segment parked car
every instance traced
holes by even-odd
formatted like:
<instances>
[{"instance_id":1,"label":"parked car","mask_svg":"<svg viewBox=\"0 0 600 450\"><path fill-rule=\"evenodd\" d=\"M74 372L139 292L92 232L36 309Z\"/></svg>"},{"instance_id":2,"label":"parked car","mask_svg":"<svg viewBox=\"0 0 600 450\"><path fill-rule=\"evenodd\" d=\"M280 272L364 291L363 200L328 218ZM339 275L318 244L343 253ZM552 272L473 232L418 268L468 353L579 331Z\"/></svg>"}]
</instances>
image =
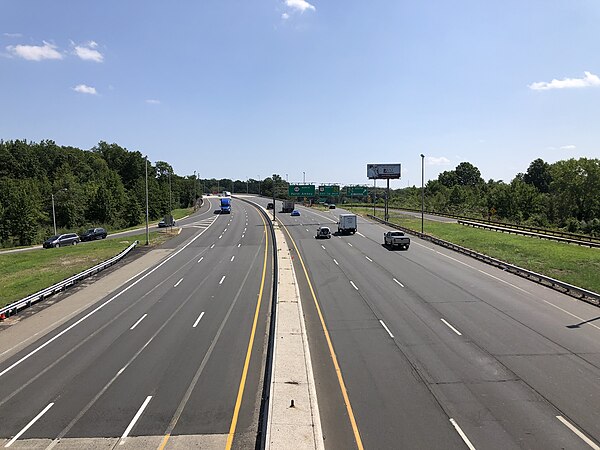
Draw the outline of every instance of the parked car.
<instances>
[{"instance_id":1,"label":"parked car","mask_svg":"<svg viewBox=\"0 0 600 450\"><path fill-rule=\"evenodd\" d=\"M334 204L329 204L329 209L336 209L336 205Z\"/></svg>"},{"instance_id":2,"label":"parked car","mask_svg":"<svg viewBox=\"0 0 600 450\"><path fill-rule=\"evenodd\" d=\"M294 210L291 212L291 216L300 216L300 211L298 210Z\"/></svg>"},{"instance_id":3,"label":"parked car","mask_svg":"<svg viewBox=\"0 0 600 450\"><path fill-rule=\"evenodd\" d=\"M64 234L53 236L47 239L43 244L43 248L56 248L65 246L70 245L75 245L80 242L79 236L75 233L68 233Z\"/></svg>"},{"instance_id":4,"label":"parked car","mask_svg":"<svg viewBox=\"0 0 600 450\"><path fill-rule=\"evenodd\" d=\"M81 235L80 234L80 238L82 242L86 241L90 241L100 239L104 239L107 237L107 233L105 229L103 228L93 228L89 229Z\"/></svg>"},{"instance_id":5,"label":"parked car","mask_svg":"<svg viewBox=\"0 0 600 450\"><path fill-rule=\"evenodd\" d=\"M170 227L174 227L176 223L175 220L174 220L171 215L170 220L169 217L164 218L158 223L158 227L161 228ZM220 213L220 209L218 212Z\"/></svg>"},{"instance_id":6,"label":"parked car","mask_svg":"<svg viewBox=\"0 0 600 450\"><path fill-rule=\"evenodd\" d=\"M327 239L331 238L331 231L329 227L322 226L324 227L318 227L316 235L316 239L320 239L322 238Z\"/></svg>"}]
</instances>

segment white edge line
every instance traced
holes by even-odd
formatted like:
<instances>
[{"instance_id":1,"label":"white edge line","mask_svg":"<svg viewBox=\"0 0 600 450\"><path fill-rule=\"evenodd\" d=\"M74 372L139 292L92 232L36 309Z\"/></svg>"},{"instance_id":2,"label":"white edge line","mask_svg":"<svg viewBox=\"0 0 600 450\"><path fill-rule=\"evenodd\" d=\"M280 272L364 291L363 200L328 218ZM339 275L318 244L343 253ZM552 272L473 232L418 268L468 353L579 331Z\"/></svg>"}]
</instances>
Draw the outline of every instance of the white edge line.
<instances>
[{"instance_id":1,"label":"white edge line","mask_svg":"<svg viewBox=\"0 0 600 450\"><path fill-rule=\"evenodd\" d=\"M135 329L140 322L148 315L146 314L145 314L136 322L135 323L130 329L131 330Z\"/></svg>"},{"instance_id":2,"label":"white edge line","mask_svg":"<svg viewBox=\"0 0 600 450\"><path fill-rule=\"evenodd\" d=\"M197 327L198 324L202 318L204 314L204 312L202 312L197 319L193 325L193 328Z\"/></svg>"},{"instance_id":3,"label":"white edge line","mask_svg":"<svg viewBox=\"0 0 600 450\"><path fill-rule=\"evenodd\" d=\"M563 417L559 415L555 417L560 421L566 426L574 433L585 442L593 449L596 450L600 450L600 447L590 439L578 429Z\"/></svg>"},{"instance_id":4,"label":"white edge line","mask_svg":"<svg viewBox=\"0 0 600 450\"><path fill-rule=\"evenodd\" d=\"M36 416L18 433L5 445L5 449L9 447L22 435L38 420L54 405L54 403L50 403Z\"/></svg>"},{"instance_id":5,"label":"white edge line","mask_svg":"<svg viewBox=\"0 0 600 450\"><path fill-rule=\"evenodd\" d=\"M174 285L175 289L183 280L183 278L182 278Z\"/></svg>"},{"instance_id":6,"label":"white edge line","mask_svg":"<svg viewBox=\"0 0 600 450\"><path fill-rule=\"evenodd\" d=\"M358 288L354 283L353 281L350 281L350 283L357 291L358 289Z\"/></svg>"},{"instance_id":7,"label":"white edge line","mask_svg":"<svg viewBox=\"0 0 600 450\"><path fill-rule=\"evenodd\" d=\"M453 331L457 334L457 335L462 336L462 333L459 331L453 326L448 322L445 319L441 318L441 321L446 325Z\"/></svg>"},{"instance_id":8,"label":"white edge line","mask_svg":"<svg viewBox=\"0 0 600 450\"><path fill-rule=\"evenodd\" d=\"M381 324L393 340L394 336L384 322L381 319L379 320Z\"/></svg>"},{"instance_id":9,"label":"white edge line","mask_svg":"<svg viewBox=\"0 0 600 450\"><path fill-rule=\"evenodd\" d=\"M140 408L135 415L123 434L119 443L119 445L123 445L129 433L132 429L145 409L152 398L152 396L148 396Z\"/></svg>"},{"instance_id":10,"label":"white edge line","mask_svg":"<svg viewBox=\"0 0 600 450\"><path fill-rule=\"evenodd\" d=\"M226 277L226 275L224 275L221 280L220 279L219 285L221 285Z\"/></svg>"},{"instance_id":11,"label":"white edge line","mask_svg":"<svg viewBox=\"0 0 600 450\"><path fill-rule=\"evenodd\" d=\"M397 283L399 285L404 288L405 286L399 281L395 278L393 278L393 281Z\"/></svg>"},{"instance_id":12,"label":"white edge line","mask_svg":"<svg viewBox=\"0 0 600 450\"><path fill-rule=\"evenodd\" d=\"M458 433L470 450L476 450L475 448L466 435L462 430L455 420L453 418L449 418L450 421Z\"/></svg>"},{"instance_id":13,"label":"white edge line","mask_svg":"<svg viewBox=\"0 0 600 450\"><path fill-rule=\"evenodd\" d=\"M165 264L184 250L203 234L208 228L209 228L209 226L194 237L186 244L181 248L168 257L144 275L102 304L56 335L17 361L7 368L0 372L0 378L2 376L27 359L63 335L95 313L107 305L127 291L136 285ZM148 270L144 269L129 279L128 281Z\"/></svg>"}]
</instances>

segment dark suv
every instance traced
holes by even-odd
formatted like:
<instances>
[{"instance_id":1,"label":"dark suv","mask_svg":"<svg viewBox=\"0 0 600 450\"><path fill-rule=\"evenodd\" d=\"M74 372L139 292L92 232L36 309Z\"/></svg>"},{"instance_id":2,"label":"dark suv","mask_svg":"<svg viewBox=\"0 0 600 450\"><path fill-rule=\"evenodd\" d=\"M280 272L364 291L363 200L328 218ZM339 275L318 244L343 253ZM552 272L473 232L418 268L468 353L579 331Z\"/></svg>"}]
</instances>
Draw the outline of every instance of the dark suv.
<instances>
[{"instance_id":1,"label":"dark suv","mask_svg":"<svg viewBox=\"0 0 600 450\"><path fill-rule=\"evenodd\" d=\"M79 236L75 233L67 233L65 234L53 236L46 240L43 244L43 248L56 248L68 245L75 245L80 242Z\"/></svg>"},{"instance_id":2,"label":"dark suv","mask_svg":"<svg viewBox=\"0 0 600 450\"><path fill-rule=\"evenodd\" d=\"M105 229L103 228L91 228L93 229L89 229L84 233L80 236L82 242L83 241L90 241L100 239L104 239L107 237L107 233Z\"/></svg>"}]
</instances>

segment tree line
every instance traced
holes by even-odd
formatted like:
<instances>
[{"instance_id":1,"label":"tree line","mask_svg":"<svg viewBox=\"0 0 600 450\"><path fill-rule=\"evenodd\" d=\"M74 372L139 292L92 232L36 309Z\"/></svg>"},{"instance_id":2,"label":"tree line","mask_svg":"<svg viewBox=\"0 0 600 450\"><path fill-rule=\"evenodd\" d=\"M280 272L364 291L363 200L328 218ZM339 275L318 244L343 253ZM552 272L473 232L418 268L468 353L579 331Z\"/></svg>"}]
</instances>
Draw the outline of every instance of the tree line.
<instances>
[{"instance_id":1,"label":"tree line","mask_svg":"<svg viewBox=\"0 0 600 450\"><path fill-rule=\"evenodd\" d=\"M467 162L462 162L453 170L440 173L437 179L429 181L425 187L425 210L455 214L540 227L562 228L571 232L581 232L600 236L600 160L583 158L563 160L550 164L539 158L531 162L525 173L519 173L508 183L492 180L484 181L478 168ZM416 187L395 190L390 196L390 203L394 206L421 209L421 189Z\"/></svg>"},{"instance_id":2,"label":"tree line","mask_svg":"<svg viewBox=\"0 0 600 450\"><path fill-rule=\"evenodd\" d=\"M259 194L270 197L287 198L289 184L277 174L261 179L234 180L230 179L200 178L197 174L182 176L175 174L170 164L164 161L149 162L139 151L130 151L116 144L101 142L89 150L57 145L54 141L29 142L22 140L0 141L0 245L6 247L39 243L53 233L53 215L59 232L80 232L89 227L100 226L113 230L141 225L145 218L146 184L146 167L148 172L148 196L149 218L155 221L174 209L194 206L204 193L229 192ZM600 235L600 160L581 158L548 163L539 158L533 161L525 173L518 173L510 183L494 180L484 181L478 168L467 162L460 163L455 169L440 173L437 179L429 181L425 187L425 210L452 213L542 227L559 227L570 231ZM421 205L421 190L415 186L391 191L390 206L419 209ZM324 199L315 198L311 201L325 200L341 203L355 201L372 202L374 194L377 202L382 202L386 191L378 187L374 193L369 188L369 196L358 199L346 197L342 188L340 197ZM53 198L55 215L52 209Z\"/></svg>"}]
</instances>

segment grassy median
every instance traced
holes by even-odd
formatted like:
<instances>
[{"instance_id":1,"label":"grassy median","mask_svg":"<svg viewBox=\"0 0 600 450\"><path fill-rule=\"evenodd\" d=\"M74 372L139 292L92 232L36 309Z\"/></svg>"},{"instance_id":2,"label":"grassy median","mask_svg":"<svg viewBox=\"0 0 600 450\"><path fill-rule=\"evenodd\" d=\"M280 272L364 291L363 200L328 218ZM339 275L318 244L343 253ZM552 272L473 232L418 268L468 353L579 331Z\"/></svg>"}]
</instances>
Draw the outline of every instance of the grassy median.
<instances>
[{"instance_id":1,"label":"grassy median","mask_svg":"<svg viewBox=\"0 0 600 450\"><path fill-rule=\"evenodd\" d=\"M529 237L502 233L489 230L471 228L457 223L446 223L429 220L424 220L424 232L431 235L476 251L529 270L537 272L594 292L600 292L600 249L592 248ZM412 216L392 215L389 220L404 227L417 231L421 231L421 220ZM348 208L358 214L372 214L372 208Z\"/></svg>"},{"instance_id":2,"label":"grassy median","mask_svg":"<svg viewBox=\"0 0 600 450\"><path fill-rule=\"evenodd\" d=\"M91 242L67 247L47 249L38 249L0 255L0 307L7 305L83 271L115 256L138 239L143 246L146 238L145 233L139 235ZM152 231L150 235L150 245L156 247L177 234L164 231Z\"/></svg>"}]
</instances>

